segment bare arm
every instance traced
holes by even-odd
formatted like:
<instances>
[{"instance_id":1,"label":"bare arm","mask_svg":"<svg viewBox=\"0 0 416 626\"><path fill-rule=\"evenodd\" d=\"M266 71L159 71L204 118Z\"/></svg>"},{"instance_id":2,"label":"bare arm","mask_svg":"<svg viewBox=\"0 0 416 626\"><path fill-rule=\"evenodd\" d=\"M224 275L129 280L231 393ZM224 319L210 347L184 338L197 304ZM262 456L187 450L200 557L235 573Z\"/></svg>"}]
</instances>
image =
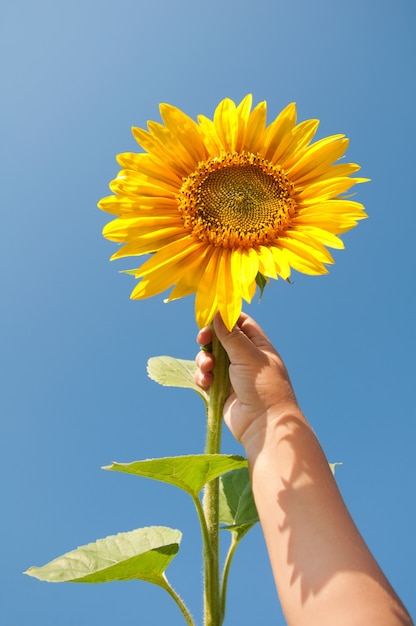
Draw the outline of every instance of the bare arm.
<instances>
[{"instance_id":1,"label":"bare arm","mask_svg":"<svg viewBox=\"0 0 416 626\"><path fill-rule=\"evenodd\" d=\"M230 375L233 391L226 403L224 418L232 433L244 446L248 459L254 495L282 607L289 626L412 626L412 620L376 562L357 529L343 501L320 445L299 407L284 364L259 326L248 316L242 315L236 328L230 333L217 317L215 321L215 329L230 358ZM196 379L200 386L210 387L214 365L212 355L202 351L197 358L199 369ZM210 329L203 329L198 336L199 343L209 343L211 335Z\"/></svg>"}]
</instances>

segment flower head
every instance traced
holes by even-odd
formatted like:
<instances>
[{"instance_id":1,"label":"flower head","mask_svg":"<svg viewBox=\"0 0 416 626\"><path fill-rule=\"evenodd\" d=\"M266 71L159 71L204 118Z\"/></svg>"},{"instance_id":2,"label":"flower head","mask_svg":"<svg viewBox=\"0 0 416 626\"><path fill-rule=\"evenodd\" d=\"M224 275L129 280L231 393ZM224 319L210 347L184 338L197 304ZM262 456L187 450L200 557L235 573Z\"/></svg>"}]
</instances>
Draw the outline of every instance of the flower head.
<instances>
[{"instance_id":1,"label":"flower head","mask_svg":"<svg viewBox=\"0 0 416 626\"><path fill-rule=\"evenodd\" d=\"M333 259L326 247L344 248L339 235L354 227L357 221L366 217L363 206L344 195L352 186L368 179L350 177L361 168L354 163L336 163L347 149L348 139L343 135L334 135L311 143L319 124L319 120L309 120L296 124L296 105L290 103L271 124L266 125L266 103L262 102L252 109L252 98L248 94L237 107L229 98L219 103L212 121L201 114L196 122L175 107L165 104L159 106L163 123L148 122L148 131L133 127L133 136L146 152L121 154L116 158L123 169L109 187L114 194L101 200L98 207L118 217L105 226L103 233L106 238L124 244L111 258L153 254L139 268L131 272L140 280L131 294L132 299L146 298L163 292L174 285L169 301L195 293L196 320L200 327L209 324L218 310L229 330L236 323L242 308L242 299L250 302L256 290L256 280L289 278L291 269L313 275L325 274Z\"/></svg>"}]
</instances>

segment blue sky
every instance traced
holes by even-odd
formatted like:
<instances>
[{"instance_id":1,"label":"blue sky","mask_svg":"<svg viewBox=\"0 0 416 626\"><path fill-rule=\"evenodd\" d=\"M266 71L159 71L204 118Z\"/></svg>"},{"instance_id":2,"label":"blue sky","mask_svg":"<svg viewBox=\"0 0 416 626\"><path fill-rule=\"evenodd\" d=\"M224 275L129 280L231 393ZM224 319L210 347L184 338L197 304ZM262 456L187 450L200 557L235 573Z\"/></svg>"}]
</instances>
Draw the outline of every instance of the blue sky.
<instances>
[{"instance_id":1,"label":"blue sky","mask_svg":"<svg viewBox=\"0 0 416 626\"><path fill-rule=\"evenodd\" d=\"M288 102L297 101L300 119L321 118L319 136L343 132L351 139L348 160L358 162L372 182L357 189L371 217L345 236L346 251L337 252L329 275L317 278L295 275L294 284L272 283L259 306L257 298L245 309L261 323L285 359L302 406L319 437L330 461L343 461L336 476L345 499L367 543L412 614L416 616L415 564L415 348L414 234L416 223L413 195L415 122L414 113L415 4L410 0L367 2L236 0L190 1L18 0L3 8L1 43L3 60L1 114L3 197L3 239L1 249L1 433L2 483L0 619L5 626L109 626L117 622L151 625L184 623L178 609L163 591L144 583L118 583L103 585L49 585L21 575L22 571L100 537L155 523L183 530L183 547L169 569L169 578L198 618L201 610L200 549L196 516L186 496L169 486L99 469L110 462L195 453L203 450L204 416L198 398L187 391L160 388L145 375L148 357L163 354L192 359L196 352L193 298L164 305L160 296L140 303L128 300L135 279L117 272L134 264L107 261L115 248L99 234L108 217L95 208L118 170L115 154L136 149L129 129L158 118L158 102L170 102L195 117L199 112L211 116L218 101L227 96L239 101L249 91L257 102L266 98L271 120ZM244 539L231 571L228 624L284 624L259 527ZM241 454L241 448L225 431L222 451Z\"/></svg>"}]
</instances>

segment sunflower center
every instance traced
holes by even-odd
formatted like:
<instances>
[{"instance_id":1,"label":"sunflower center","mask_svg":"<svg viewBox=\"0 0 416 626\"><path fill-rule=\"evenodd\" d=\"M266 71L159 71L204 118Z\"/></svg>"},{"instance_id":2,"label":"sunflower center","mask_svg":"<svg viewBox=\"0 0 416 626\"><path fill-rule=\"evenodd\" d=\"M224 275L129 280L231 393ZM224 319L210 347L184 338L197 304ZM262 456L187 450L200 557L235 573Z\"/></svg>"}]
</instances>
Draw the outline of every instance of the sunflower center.
<instances>
[{"instance_id":1,"label":"sunflower center","mask_svg":"<svg viewBox=\"0 0 416 626\"><path fill-rule=\"evenodd\" d=\"M185 225L197 239L228 248L244 247L248 248L258 245L271 245L288 226L290 218L294 215L295 209L293 186L279 167L254 154L244 152L228 154L201 162L193 173L184 180L178 198L180 212Z\"/></svg>"}]
</instances>

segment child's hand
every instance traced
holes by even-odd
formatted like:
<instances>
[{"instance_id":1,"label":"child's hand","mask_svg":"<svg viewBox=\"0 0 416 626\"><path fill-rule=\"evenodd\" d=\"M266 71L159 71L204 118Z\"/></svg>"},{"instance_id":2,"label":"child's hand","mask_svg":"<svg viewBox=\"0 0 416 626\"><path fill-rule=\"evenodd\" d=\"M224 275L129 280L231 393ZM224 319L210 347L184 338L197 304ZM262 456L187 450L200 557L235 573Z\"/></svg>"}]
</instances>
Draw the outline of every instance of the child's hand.
<instances>
[{"instance_id":1,"label":"child's hand","mask_svg":"<svg viewBox=\"0 0 416 626\"><path fill-rule=\"evenodd\" d=\"M284 414L296 412L300 412L287 371L280 357L262 330L254 320L246 314L242 314L233 330L229 332L218 315L214 321L214 328L230 359L230 377L232 390L224 408L224 419L234 436L246 446L251 437L266 427L272 417L274 421ZM206 390L211 384L216 371L213 355L206 351L200 351L195 360L199 369L195 376L196 383ZM212 337L211 328L205 327L199 332L197 340L200 345L210 344Z\"/></svg>"}]
</instances>

